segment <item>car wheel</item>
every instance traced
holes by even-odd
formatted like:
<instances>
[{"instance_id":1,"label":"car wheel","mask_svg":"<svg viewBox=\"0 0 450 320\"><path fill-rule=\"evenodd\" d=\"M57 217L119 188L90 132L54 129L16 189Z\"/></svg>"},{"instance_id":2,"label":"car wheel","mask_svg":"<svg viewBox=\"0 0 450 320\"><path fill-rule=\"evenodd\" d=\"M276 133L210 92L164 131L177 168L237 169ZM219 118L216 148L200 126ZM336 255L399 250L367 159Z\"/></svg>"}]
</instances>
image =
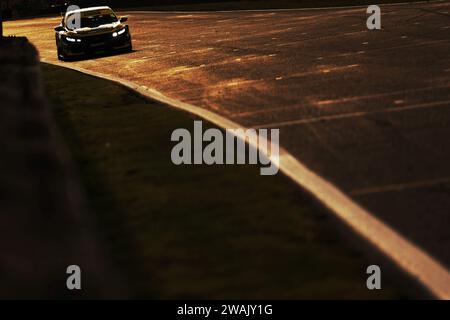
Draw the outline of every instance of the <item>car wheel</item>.
<instances>
[{"instance_id":1,"label":"car wheel","mask_svg":"<svg viewBox=\"0 0 450 320\"><path fill-rule=\"evenodd\" d=\"M127 51L125 52L132 52L133 48L132 47L132 43L130 39L128 46L125 50Z\"/></svg>"},{"instance_id":2,"label":"car wheel","mask_svg":"<svg viewBox=\"0 0 450 320\"><path fill-rule=\"evenodd\" d=\"M66 59L66 58L61 49L58 46L57 50L57 54L58 60L63 61L67 60Z\"/></svg>"}]
</instances>

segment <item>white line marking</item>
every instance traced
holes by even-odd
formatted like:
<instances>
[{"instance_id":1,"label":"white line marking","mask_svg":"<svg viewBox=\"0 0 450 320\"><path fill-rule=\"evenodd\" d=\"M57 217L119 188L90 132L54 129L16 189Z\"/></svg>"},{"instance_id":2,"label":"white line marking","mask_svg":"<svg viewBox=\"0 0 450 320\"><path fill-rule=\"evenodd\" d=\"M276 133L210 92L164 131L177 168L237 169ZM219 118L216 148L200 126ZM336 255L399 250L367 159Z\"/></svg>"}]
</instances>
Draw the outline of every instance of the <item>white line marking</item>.
<instances>
[{"instance_id":1,"label":"white line marking","mask_svg":"<svg viewBox=\"0 0 450 320\"><path fill-rule=\"evenodd\" d=\"M442 86L427 87L404 90L393 91L389 92L382 92L374 94L348 97L337 99L324 100L316 101L312 102L313 105L320 107L339 104L350 102L358 102L358 101L376 98L390 97L398 95L403 95L407 93L415 93L429 90L444 89L450 88L450 85L440 85ZM234 113L235 117L243 118L261 114L284 111L291 111L296 109L300 109L306 107L303 105L292 105L294 106L271 108L267 108L259 110L241 111L243 112ZM285 77L288 78L294 75L289 75Z\"/></svg>"},{"instance_id":2,"label":"white line marking","mask_svg":"<svg viewBox=\"0 0 450 320\"><path fill-rule=\"evenodd\" d=\"M281 171L296 183L316 197L320 202L334 213L356 232L393 260L402 269L414 277L435 296L441 299L450 299L450 273L445 267L417 246L402 236L393 229L375 217L369 212L357 204L335 186L308 168L287 151L280 147L279 154L279 162L270 155L267 156L275 163L279 163L279 167ZM129 88L145 97L194 114L224 129L242 128L242 126L211 111L168 97L156 90L152 89L145 90L132 82L115 77L58 62L49 62L43 59L41 61L68 68L87 74L115 82ZM258 149L258 143L253 141L252 146ZM245 139L245 137L236 136L241 139Z\"/></svg>"},{"instance_id":3,"label":"white line marking","mask_svg":"<svg viewBox=\"0 0 450 320\"><path fill-rule=\"evenodd\" d=\"M418 104L402 107L392 107L388 109L384 109L372 111L364 111L354 112L324 116L294 120L285 121L272 123L268 123L255 126L252 128L277 128L295 125L307 124L312 123L324 121L337 120L357 117L361 117L369 115L385 113L389 113L405 111L434 107L446 106L450 106L450 100L441 101Z\"/></svg>"},{"instance_id":4,"label":"white line marking","mask_svg":"<svg viewBox=\"0 0 450 320\"><path fill-rule=\"evenodd\" d=\"M444 177L446 178L441 178L408 182L396 184L392 184L383 186L363 188L350 191L349 194L353 196L367 195L380 193L391 192L395 192L402 191L408 189L413 189L417 188L428 187L440 184L449 183L450 181L450 177Z\"/></svg>"}]
</instances>

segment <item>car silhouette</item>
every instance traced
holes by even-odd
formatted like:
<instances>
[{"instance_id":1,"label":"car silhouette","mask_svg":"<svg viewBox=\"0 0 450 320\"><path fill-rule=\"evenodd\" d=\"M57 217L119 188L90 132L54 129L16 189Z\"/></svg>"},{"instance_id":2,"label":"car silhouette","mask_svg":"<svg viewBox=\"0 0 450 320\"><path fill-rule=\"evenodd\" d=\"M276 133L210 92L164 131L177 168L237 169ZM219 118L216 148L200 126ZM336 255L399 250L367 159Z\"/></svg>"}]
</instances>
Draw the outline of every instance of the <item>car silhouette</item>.
<instances>
[{"instance_id":1,"label":"car silhouette","mask_svg":"<svg viewBox=\"0 0 450 320\"><path fill-rule=\"evenodd\" d=\"M127 17L117 17L113 10L109 7L105 6L93 7L74 10L70 11L70 8L65 14L60 25L55 28L55 35L58 59L63 60L67 60L95 53L114 51L132 51L132 46L131 37L128 25L124 24L127 20Z\"/></svg>"}]
</instances>

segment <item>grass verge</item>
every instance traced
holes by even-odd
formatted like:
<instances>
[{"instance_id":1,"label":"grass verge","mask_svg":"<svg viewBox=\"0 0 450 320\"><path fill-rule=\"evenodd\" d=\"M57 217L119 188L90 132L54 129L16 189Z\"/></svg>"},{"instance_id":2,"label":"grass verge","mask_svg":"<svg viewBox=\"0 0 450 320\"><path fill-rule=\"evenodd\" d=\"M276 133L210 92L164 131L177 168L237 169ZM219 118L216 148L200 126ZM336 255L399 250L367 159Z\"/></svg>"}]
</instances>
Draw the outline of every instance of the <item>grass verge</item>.
<instances>
[{"instance_id":1,"label":"grass verge","mask_svg":"<svg viewBox=\"0 0 450 320\"><path fill-rule=\"evenodd\" d=\"M284 176L259 176L259 167L246 165L224 166L176 166L171 163L170 152L173 144L169 139L174 128L188 128L192 132L194 116L140 97L131 91L117 84L63 68L42 64L45 87L63 136L76 161L100 230L113 261L124 273L137 297L154 298L354 298L395 298L408 296L396 284L394 277L383 276L383 290L367 291L365 269L371 262L341 238L336 229L336 220L317 206Z\"/></svg>"}]
</instances>

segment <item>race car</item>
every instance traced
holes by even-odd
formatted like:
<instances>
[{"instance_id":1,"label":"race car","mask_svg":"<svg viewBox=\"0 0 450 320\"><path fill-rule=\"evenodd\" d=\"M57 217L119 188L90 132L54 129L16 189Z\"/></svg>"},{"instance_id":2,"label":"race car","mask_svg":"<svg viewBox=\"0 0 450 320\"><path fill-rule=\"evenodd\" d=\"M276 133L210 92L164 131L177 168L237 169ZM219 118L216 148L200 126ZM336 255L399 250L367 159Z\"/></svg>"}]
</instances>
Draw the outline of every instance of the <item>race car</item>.
<instances>
[{"instance_id":1,"label":"race car","mask_svg":"<svg viewBox=\"0 0 450 320\"><path fill-rule=\"evenodd\" d=\"M94 7L72 10L65 13L60 25L55 28L55 36L58 60L66 60L94 53L114 51L120 50L125 51L132 51L132 43L129 28L125 23L128 17L117 17L113 10L109 7L105 6Z\"/></svg>"}]
</instances>

